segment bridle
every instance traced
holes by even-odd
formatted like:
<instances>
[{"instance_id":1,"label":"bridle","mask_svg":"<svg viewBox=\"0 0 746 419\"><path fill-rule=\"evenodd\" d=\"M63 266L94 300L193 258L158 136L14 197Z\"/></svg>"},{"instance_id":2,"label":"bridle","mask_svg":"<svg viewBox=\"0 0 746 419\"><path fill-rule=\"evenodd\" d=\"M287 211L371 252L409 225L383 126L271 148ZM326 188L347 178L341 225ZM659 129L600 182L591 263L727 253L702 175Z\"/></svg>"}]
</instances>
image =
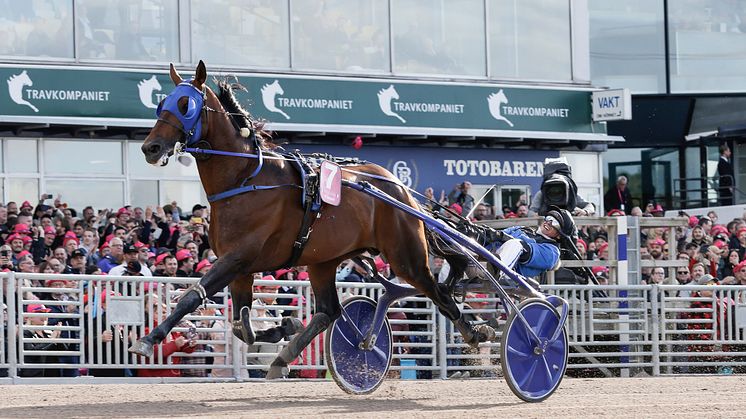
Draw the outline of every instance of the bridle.
<instances>
[{"instance_id":1,"label":"bridle","mask_svg":"<svg viewBox=\"0 0 746 419\"><path fill-rule=\"evenodd\" d=\"M206 86L201 90L192 84L193 78L181 82L175 88L159 105L156 110L157 121L162 122L178 130L183 134L183 138L177 141L176 153L187 152L194 155L218 155L248 158L256 158L258 163L254 171L244 180L244 184L255 177L262 169L264 162L264 156L252 122L249 121L248 133L239 128L233 116L247 117L240 113L233 113L222 110L213 109L206 104ZM212 150L210 143L203 139L202 115L207 119L210 112L226 115L242 137L248 138L257 154L232 152L226 151ZM161 116L164 111L168 111L179 120L181 126L171 122ZM178 107L179 102L183 97L187 97L187 111L182 114ZM208 148L195 147L201 143L205 143Z\"/></svg>"}]
</instances>

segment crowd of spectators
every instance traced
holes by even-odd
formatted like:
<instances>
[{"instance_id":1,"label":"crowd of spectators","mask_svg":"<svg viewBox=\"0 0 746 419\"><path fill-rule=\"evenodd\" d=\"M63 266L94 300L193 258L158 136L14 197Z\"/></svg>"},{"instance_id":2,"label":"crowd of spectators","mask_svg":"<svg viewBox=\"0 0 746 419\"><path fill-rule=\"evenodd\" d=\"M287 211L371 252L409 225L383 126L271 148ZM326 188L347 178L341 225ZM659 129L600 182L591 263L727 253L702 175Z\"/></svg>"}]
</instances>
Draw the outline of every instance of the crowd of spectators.
<instances>
[{"instance_id":1,"label":"crowd of spectators","mask_svg":"<svg viewBox=\"0 0 746 419\"><path fill-rule=\"evenodd\" d=\"M208 207L196 203L187 214L175 201L162 207L123 207L116 210L98 210L88 207L79 212L63 203L59 196L53 203L43 195L37 204L9 202L0 206L0 270L30 273L179 277L200 277L210 270L217 257L209 247L208 232L210 216ZM746 216L722 224L712 210L707 216L695 217L682 212L689 226L676 228L676 237L668 237L670 229L654 228L641 230L641 258L647 260L669 259L669 252L676 252L676 258L687 262L676 269L674 282L666 267L642 268L642 282L650 284L746 285ZM525 196L514 206L498 209L471 196L471 182L464 181L436 200L430 187L425 192L430 209L447 214L454 213L478 221L505 218L525 218L534 215ZM271 308L291 306L299 302L271 294L293 294L292 287L267 286L256 291L270 295L255 299L252 316L256 330L265 329L290 311ZM588 260L608 260L608 235L602 226L581 226L577 246L582 258ZM157 349L166 357L177 352L188 353L206 349L205 345L197 346L197 340L216 339L215 334L207 333L191 336L175 332ZM650 202L643 208L625 206L626 195L620 192L617 204L623 208L611 208L606 216L663 217L663 209L659 203ZM338 267L337 280L343 282L375 282L366 268L348 259ZM149 370L135 371L103 369L88 371L93 375L119 376L130 374L180 376L187 370ZM258 273L257 278L268 280L281 279L309 280L305 266L289 270ZM51 325L72 321L54 318L54 313L64 310L65 305L26 304L22 309L29 313L49 313L46 322ZM271 358L260 354L276 352L276 347L256 345L248 349L255 354L249 357L249 363L267 365ZM73 298L64 292L44 295L26 292L25 300L66 299ZM375 260L375 269L385 277L398 281L386 262L378 256ZM29 284L47 287L70 287L70 283L62 278ZM149 295L149 313L164 313L165 309L156 310L169 301L157 301ZM105 342L116 341L116 330L108 330L95 337ZM602 284L609 277L607 268L594 266L593 270ZM47 337L74 337L72 331L46 331ZM107 294L93 296L92 301L98 299L104 317ZM430 265L436 277L443 260L435 257ZM126 350L128 337L119 336L120 351ZM26 368L25 375L31 376L50 373ZM80 371L63 370L54 374L75 375ZM213 321L199 328L223 327ZM50 344L35 344L42 349L56 349ZM402 344L400 352L417 352ZM620 179L616 186L625 187L626 179ZM478 302L480 309L489 309L484 302ZM321 372L312 370L308 375L319 376ZM77 363L75 358L58 362ZM407 314L407 318L417 320L417 315ZM262 374L249 370L251 377ZM195 362L190 357L183 362Z\"/></svg>"}]
</instances>

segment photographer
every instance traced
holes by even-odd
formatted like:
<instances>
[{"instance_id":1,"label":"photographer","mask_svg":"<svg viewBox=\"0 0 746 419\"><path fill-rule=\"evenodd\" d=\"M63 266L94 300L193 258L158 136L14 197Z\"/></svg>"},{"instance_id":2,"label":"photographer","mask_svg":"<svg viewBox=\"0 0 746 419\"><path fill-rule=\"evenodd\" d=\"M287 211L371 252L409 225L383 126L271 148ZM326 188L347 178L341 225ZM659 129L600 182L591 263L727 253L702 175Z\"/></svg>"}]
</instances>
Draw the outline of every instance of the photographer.
<instances>
[{"instance_id":1,"label":"photographer","mask_svg":"<svg viewBox=\"0 0 746 419\"><path fill-rule=\"evenodd\" d=\"M472 185L469 181L465 181L461 183L456 185L455 185L454 189L448 194L449 205L456 203L460 205L462 209L462 213L466 214L470 213L475 201L474 197L470 195L470 192Z\"/></svg>"},{"instance_id":2,"label":"photographer","mask_svg":"<svg viewBox=\"0 0 746 419\"><path fill-rule=\"evenodd\" d=\"M557 159L545 159L544 176L540 191L535 194L531 202L529 209L532 214L546 215L549 207L553 206L570 211L574 216L589 216L595 214L595 205L584 200L581 196L577 194L577 187L572 178L572 171L565 158Z\"/></svg>"}]
</instances>

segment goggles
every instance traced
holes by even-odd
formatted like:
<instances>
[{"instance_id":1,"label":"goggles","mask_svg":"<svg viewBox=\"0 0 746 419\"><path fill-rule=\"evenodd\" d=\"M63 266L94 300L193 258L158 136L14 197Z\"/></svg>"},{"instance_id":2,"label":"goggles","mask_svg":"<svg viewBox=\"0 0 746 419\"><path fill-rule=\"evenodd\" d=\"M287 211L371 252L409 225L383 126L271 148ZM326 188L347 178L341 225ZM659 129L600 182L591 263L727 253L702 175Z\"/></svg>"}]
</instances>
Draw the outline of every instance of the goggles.
<instances>
[{"instance_id":1,"label":"goggles","mask_svg":"<svg viewBox=\"0 0 746 419\"><path fill-rule=\"evenodd\" d=\"M546 216L544 219L544 223L549 223L552 227L558 231L561 231L561 226L559 220L558 220L554 217L550 216Z\"/></svg>"}]
</instances>

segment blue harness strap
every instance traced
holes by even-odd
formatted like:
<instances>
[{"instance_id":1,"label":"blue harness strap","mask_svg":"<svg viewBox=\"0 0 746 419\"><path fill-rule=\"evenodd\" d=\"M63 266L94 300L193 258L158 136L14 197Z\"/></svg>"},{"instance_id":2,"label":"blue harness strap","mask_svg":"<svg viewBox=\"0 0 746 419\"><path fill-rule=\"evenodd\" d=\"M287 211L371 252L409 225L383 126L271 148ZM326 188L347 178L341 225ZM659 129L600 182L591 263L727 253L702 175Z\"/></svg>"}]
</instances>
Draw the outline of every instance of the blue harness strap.
<instances>
[{"instance_id":1,"label":"blue harness strap","mask_svg":"<svg viewBox=\"0 0 746 419\"><path fill-rule=\"evenodd\" d=\"M208 201L212 203L213 202L248 192L260 190L266 190L287 187L302 188L298 185L292 184L282 184L278 185L245 185L216 194L208 196Z\"/></svg>"}]
</instances>

